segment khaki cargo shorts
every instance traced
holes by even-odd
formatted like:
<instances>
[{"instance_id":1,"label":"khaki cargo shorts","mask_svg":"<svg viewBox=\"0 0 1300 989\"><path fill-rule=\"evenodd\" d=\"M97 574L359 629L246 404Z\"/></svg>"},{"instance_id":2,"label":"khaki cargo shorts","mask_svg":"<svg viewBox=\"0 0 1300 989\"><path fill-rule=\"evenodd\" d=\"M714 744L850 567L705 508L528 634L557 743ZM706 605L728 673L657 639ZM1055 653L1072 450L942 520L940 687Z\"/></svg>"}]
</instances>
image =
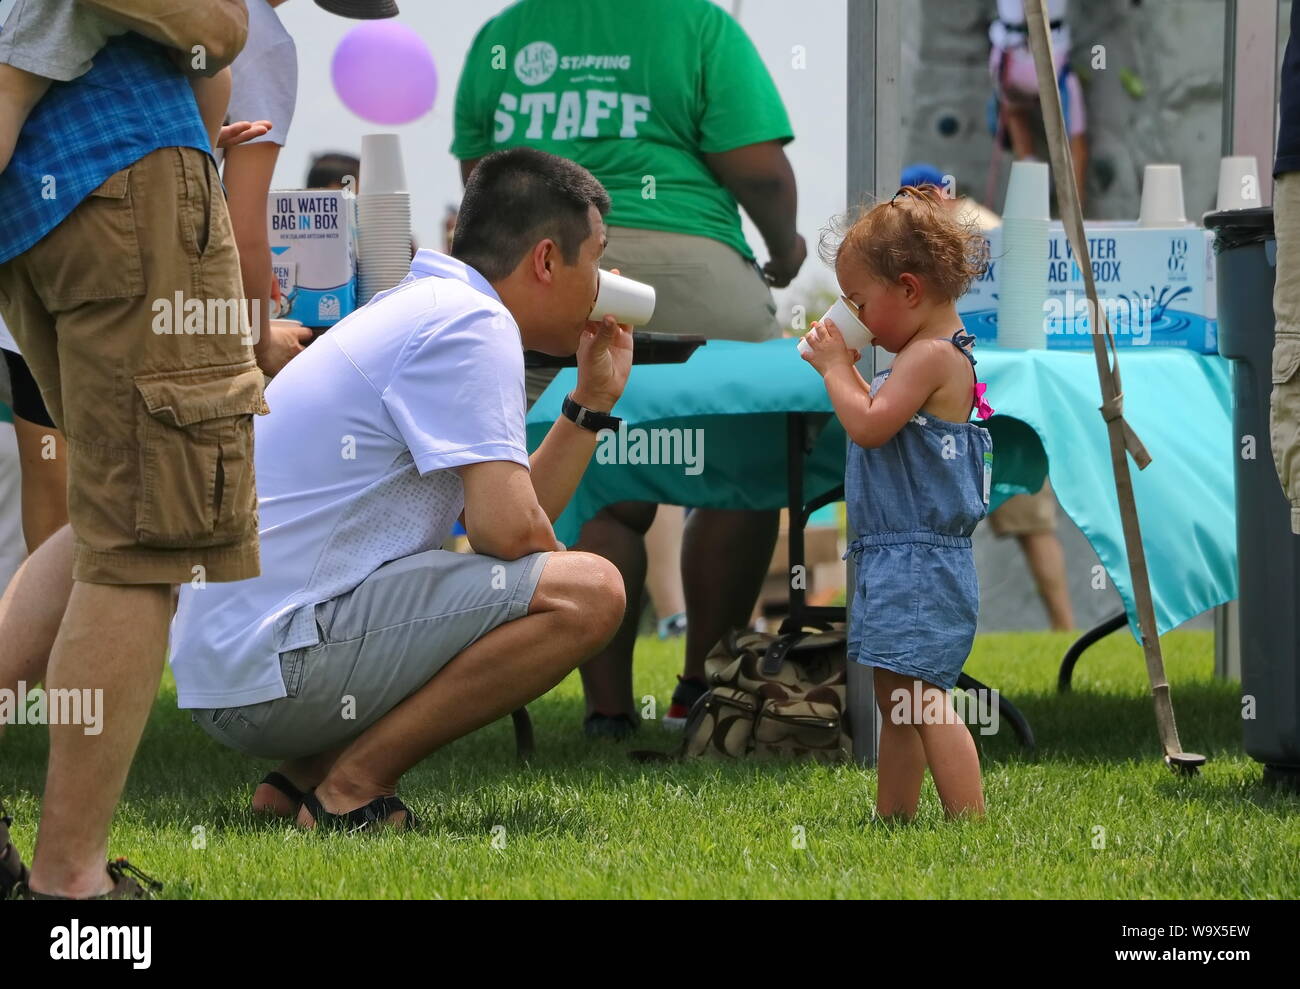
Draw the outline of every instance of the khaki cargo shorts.
<instances>
[{"instance_id":1,"label":"khaki cargo shorts","mask_svg":"<svg viewBox=\"0 0 1300 989\"><path fill-rule=\"evenodd\" d=\"M1276 470L1291 506L1291 526L1293 533L1300 534L1300 173L1292 172L1281 175L1276 182L1274 201L1277 250L1274 307L1276 324L1272 368L1272 384L1270 419L1270 439Z\"/></svg>"},{"instance_id":2,"label":"khaki cargo shorts","mask_svg":"<svg viewBox=\"0 0 1300 989\"><path fill-rule=\"evenodd\" d=\"M75 539L73 579L104 584L173 584L190 580L233 581L259 574L257 509L253 469L253 414L264 413L263 384L246 330L238 256L219 178L210 157L193 148L158 149L109 178L27 253L0 265L0 308L34 376L53 421L68 439L68 511Z\"/></svg>"},{"instance_id":3,"label":"khaki cargo shorts","mask_svg":"<svg viewBox=\"0 0 1300 989\"><path fill-rule=\"evenodd\" d=\"M1045 479L1042 487L1037 493L1016 495L1008 499L987 517L996 536L1016 536L1056 531L1056 500L1049 481Z\"/></svg>"},{"instance_id":4,"label":"khaki cargo shorts","mask_svg":"<svg viewBox=\"0 0 1300 989\"><path fill-rule=\"evenodd\" d=\"M651 323L637 329L649 332L704 336L713 339L759 342L781 336L774 298L759 266L728 245L708 237L612 225L607 228L608 243L600 264L603 269L617 268L623 275L656 287L656 307ZM555 369L536 369L526 372L526 390L530 408L557 373Z\"/></svg>"}]
</instances>

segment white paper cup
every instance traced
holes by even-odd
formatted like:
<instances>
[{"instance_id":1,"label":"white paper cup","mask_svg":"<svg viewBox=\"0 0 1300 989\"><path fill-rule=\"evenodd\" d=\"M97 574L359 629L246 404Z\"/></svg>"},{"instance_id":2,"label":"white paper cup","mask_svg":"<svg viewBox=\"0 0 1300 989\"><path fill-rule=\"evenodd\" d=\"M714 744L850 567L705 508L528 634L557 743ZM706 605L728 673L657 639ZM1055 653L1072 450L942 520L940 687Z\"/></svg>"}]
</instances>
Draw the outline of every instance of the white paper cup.
<instances>
[{"instance_id":1,"label":"white paper cup","mask_svg":"<svg viewBox=\"0 0 1300 989\"><path fill-rule=\"evenodd\" d=\"M1179 164L1147 164L1144 170L1138 224L1143 227L1159 227L1180 226L1186 224L1181 169Z\"/></svg>"},{"instance_id":2,"label":"white paper cup","mask_svg":"<svg viewBox=\"0 0 1300 989\"><path fill-rule=\"evenodd\" d=\"M1017 161L1012 164L1003 210L1003 219L1023 219L1048 220L1050 216L1049 182L1050 174L1048 164L1040 162Z\"/></svg>"},{"instance_id":3,"label":"white paper cup","mask_svg":"<svg viewBox=\"0 0 1300 989\"><path fill-rule=\"evenodd\" d=\"M1261 203L1258 172L1256 158L1250 154L1242 156L1228 156L1221 158L1217 194L1216 209L1220 211L1260 207Z\"/></svg>"},{"instance_id":4,"label":"white paper cup","mask_svg":"<svg viewBox=\"0 0 1300 989\"><path fill-rule=\"evenodd\" d=\"M840 297L818 322L823 323L829 319L834 323L849 349L865 352L874 342L874 336L860 319L857 314L844 298ZM798 344L798 349L801 354L807 354L810 348L805 339L801 338Z\"/></svg>"},{"instance_id":5,"label":"white paper cup","mask_svg":"<svg viewBox=\"0 0 1300 989\"><path fill-rule=\"evenodd\" d=\"M647 324L653 316L656 300L655 289L651 286L605 270L599 270L599 290L589 318L598 321L606 315L613 315L619 323L639 326Z\"/></svg>"},{"instance_id":6,"label":"white paper cup","mask_svg":"<svg viewBox=\"0 0 1300 989\"><path fill-rule=\"evenodd\" d=\"M382 193L406 192L407 186L399 136L395 134L371 134L362 136L361 173L365 180L365 195L369 196Z\"/></svg>"}]
</instances>

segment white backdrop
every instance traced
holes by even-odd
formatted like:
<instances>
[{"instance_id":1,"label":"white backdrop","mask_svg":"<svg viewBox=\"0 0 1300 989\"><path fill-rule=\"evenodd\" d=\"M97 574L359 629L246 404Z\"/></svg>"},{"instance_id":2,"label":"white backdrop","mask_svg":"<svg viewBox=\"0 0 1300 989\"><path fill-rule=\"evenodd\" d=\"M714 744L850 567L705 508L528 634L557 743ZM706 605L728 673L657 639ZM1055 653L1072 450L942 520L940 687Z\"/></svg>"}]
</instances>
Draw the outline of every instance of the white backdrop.
<instances>
[{"instance_id":1,"label":"white backdrop","mask_svg":"<svg viewBox=\"0 0 1300 989\"><path fill-rule=\"evenodd\" d=\"M787 148L799 185L799 229L813 249L818 231L830 216L844 207L845 0L742 0L740 19L765 61L787 105L796 138ZM412 187L415 231L420 244L440 248L442 218L447 205L458 200L461 186L457 164L448 152L452 136L452 103L462 60L475 33L486 20L508 6L507 0L475 0L471 4L438 0L400 0L401 21L417 31L431 47L439 75L439 94L433 110L425 119L395 130L403 136L409 175L420 180ZM329 60L339 40L355 23L324 12L309 0L288 0L277 11L297 43L300 79L296 118L275 176L276 187L301 187L311 154L329 149L358 153L362 134L381 129L352 115L335 96L329 76ZM798 296L814 285L830 286L834 279L813 255L796 283ZM761 261L767 260L760 236L746 221L746 235ZM15 0L0 0L0 19L7 15ZM796 47L801 45L804 67L795 67ZM736 0L720 4L734 10Z\"/></svg>"}]
</instances>

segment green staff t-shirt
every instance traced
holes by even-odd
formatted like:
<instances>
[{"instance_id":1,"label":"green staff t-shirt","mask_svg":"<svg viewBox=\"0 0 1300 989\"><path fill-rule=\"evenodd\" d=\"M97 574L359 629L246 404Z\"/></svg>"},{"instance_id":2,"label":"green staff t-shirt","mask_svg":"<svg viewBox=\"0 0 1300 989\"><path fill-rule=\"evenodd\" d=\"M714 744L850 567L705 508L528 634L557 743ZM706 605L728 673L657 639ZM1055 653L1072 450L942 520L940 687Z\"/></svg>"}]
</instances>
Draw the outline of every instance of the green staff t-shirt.
<instances>
[{"instance_id":1,"label":"green staff t-shirt","mask_svg":"<svg viewBox=\"0 0 1300 989\"><path fill-rule=\"evenodd\" d=\"M607 0L522 0L486 23L472 43L457 89L452 154L461 160L478 158L496 150L526 145L576 161L595 174L613 200L607 224L711 237L734 248L749 260L754 256L744 239L736 200L712 174L701 155L773 140L788 142L794 137L778 91L749 38L729 14L710 0L657 0L642 4Z\"/></svg>"}]
</instances>

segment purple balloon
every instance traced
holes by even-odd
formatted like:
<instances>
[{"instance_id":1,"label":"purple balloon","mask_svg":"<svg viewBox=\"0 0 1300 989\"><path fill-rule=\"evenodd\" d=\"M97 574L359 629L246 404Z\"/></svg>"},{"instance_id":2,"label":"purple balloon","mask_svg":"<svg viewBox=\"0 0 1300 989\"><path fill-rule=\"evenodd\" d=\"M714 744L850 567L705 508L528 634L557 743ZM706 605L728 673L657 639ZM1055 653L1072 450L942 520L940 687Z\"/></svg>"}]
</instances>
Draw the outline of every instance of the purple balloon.
<instances>
[{"instance_id":1,"label":"purple balloon","mask_svg":"<svg viewBox=\"0 0 1300 989\"><path fill-rule=\"evenodd\" d=\"M437 79L433 58L426 44L415 31L398 22L383 20L363 23L349 31L340 42L333 56L331 70L333 85L340 99L353 113L371 122L388 125L405 124L420 118L432 108L436 97Z\"/></svg>"}]
</instances>

